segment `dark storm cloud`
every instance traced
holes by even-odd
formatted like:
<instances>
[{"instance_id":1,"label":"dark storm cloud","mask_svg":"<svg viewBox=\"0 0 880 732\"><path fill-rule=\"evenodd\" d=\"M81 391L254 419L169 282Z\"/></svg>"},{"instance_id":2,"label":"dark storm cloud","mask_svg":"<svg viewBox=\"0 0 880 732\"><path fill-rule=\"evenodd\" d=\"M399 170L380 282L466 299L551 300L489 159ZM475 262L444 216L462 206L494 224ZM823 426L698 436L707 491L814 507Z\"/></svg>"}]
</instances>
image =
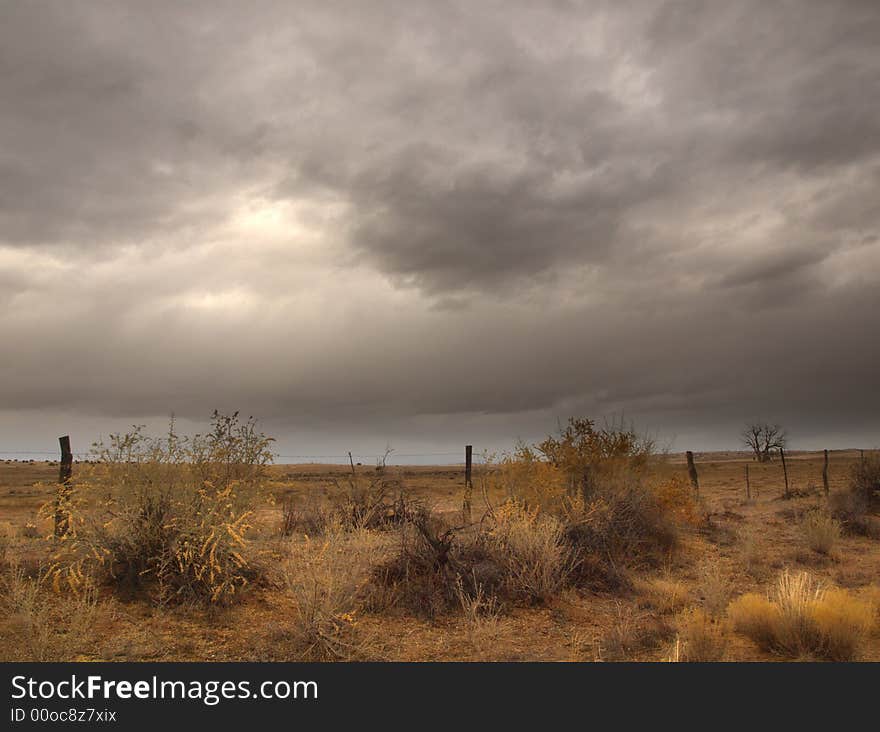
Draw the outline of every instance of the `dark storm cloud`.
<instances>
[{"instance_id":1,"label":"dark storm cloud","mask_svg":"<svg viewBox=\"0 0 880 732\"><path fill-rule=\"evenodd\" d=\"M216 405L263 414L284 434L301 434L304 425L367 435L454 435L463 423L472 434L533 434L553 426L557 415L627 413L658 429L721 445L745 418L789 419L804 437L833 434L880 440L872 365L880 358L872 315L880 306L880 55L880 9L874 2L710 3L684 1L659 3L13 3L4 8L0 25L0 226L0 399L12 423L28 410L50 415L63 409L121 419L171 412L198 419Z\"/></svg>"}]
</instances>

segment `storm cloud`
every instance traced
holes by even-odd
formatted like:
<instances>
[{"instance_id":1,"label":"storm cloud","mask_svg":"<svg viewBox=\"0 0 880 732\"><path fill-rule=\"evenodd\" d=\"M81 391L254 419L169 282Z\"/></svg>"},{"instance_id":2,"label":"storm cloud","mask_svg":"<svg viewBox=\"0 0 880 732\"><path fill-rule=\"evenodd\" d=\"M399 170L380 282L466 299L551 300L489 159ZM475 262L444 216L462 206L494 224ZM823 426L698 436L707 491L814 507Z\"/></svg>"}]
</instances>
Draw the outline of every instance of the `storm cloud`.
<instances>
[{"instance_id":1,"label":"storm cloud","mask_svg":"<svg viewBox=\"0 0 880 732\"><path fill-rule=\"evenodd\" d=\"M403 454L457 449L464 441L489 448L540 435L569 415L624 415L680 449L735 447L741 422L756 416L787 423L795 447L875 446L880 443L877 317L880 304L880 6L873 2L681 2L7 3L0 26L0 451L52 449L56 433L77 429L80 444L134 422L158 423L172 412L194 426L216 407L256 414L290 455L380 450L388 441Z\"/></svg>"}]
</instances>

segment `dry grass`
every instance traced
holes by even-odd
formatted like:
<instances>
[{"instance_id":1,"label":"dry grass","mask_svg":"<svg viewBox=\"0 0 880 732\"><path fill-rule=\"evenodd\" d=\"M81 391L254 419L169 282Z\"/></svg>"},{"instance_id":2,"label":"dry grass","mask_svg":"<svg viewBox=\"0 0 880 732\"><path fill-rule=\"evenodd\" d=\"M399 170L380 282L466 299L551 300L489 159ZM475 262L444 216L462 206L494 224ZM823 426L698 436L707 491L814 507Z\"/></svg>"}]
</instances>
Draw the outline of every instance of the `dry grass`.
<instances>
[{"instance_id":1,"label":"dry grass","mask_svg":"<svg viewBox=\"0 0 880 732\"><path fill-rule=\"evenodd\" d=\"M678 660L692 662L714 662L723 660L726 652L727 642L723 624L698 608L683 612L678 621L678 637L673 653Z\"/></svg>"},{"instance_id":2,"label":"dry grass","mask_svg":"<svg viewBox=\"0 0 880 732\"><path fill-rule=\"evenodd\" d=\"M740 530L737 535L743 567L746 573L755 578L760 578L765 574L766 568L766 550L761 541L756 530L751 527L747 527Z\"/></svg>"},{"instance_id":3,"label":"dry grass","mask_svg":"<svg viewBox=\"0 0 880 732\"><path fill-rule=\"evenodd\" d=\"M496 598L490 594L484 592L482 586L475 582L471 585L476 587L475 591L469 592L465 587L463 582L458 577L457 588L457 594L465 623L468 642L472 649L477 660L487 660L492 656L499 629L500 607Z\"/></svg>"},{"instance_id":4,"label":"dry grass","mask_svg":"<svg viewBox=\"0 0 880 732\"><path fill-rule=\"evenodd\" d=\"M739 598L730 605L728 612L736 630L751 638L763 649L793 657L818 657L833 660L853 660L858 656L864 641L875 622L875 610L870 603L856 598L842 589L825 589L806 572L793 573L787 570L780 574L773 592L767 597L749 593Z\"/></svg>"},{"instance_id":5,"label":"dry grass","mask_svg":"<svg viewBox=\"0 0 880 732\"><path fill-rule=\"evenodd\" d=\"M823 555L830 555L840 537L840 523L831 516L828 512L819 509L808 512L800 522L800 529L805 542L809 549Z\"/></svg>"},{"instance_id":6,"label":"dry grass","mask_svg":"<svg viewBox=\"0 0 880 732\"><path fill-rule=\"evenodd\" d=\"M0 607L16 640L10 660L27 661L69 661L94 645L92 626L97 606L97 594L93 586L86 584L78 594L60 594L53 591L45 573L31 578L21 566L11 568L2 579L3 597Z\"/></svg>"},{"instance_id":7,"label":"dry grass","mask_svg":"<svg viewBox=\"0 0 880 732\"><path fill-rule=\"evenodd\" d=\"M683 582L673 579L660 577L636 581L634 588L647 604L661 614L673 614L684 608L688 604L690 592Z\"/></svg>"},{"instance_id":8,"label":"dry grass","mask_svg":"<svg viewBox=\"0 0 880 732\"><path fill-rule=\"evenodd\" d=\"M293 659L305 661L351 660L369 657L376 640L359 631L359 617L368 601L370 574L373 566L379 562L387 550L385 542L373 532L363 529L347 533L338 528L329 530L323 538L292 543L288 559L281 565L284 584L294 603L295 614L286 630L287 642L285 650L293 655Z\"/></svg>"},{"instance_id":9,"label":"dry grass","mask_svg":"<svg viewBox=\"0 0 880 732\"><path fill-rule=\"evenodd\" d=\"M488 541L503 570L506 593L511 597L538 602L545 602L555 595L564 585L575 565L573 553L565 542L564 527L553 515L544 515L535 510L529 510L514 500L504 505L495 514L495 524L488 534Z\"/></svg>"},{"instance_id":10,"label":"dry grass","mask_svg":"<svg viewBox=\"0 0 880 732\"><path fill-rule=\"evenodd\" d=\"M764 574L781 569L803 547L804 536L792 520L816 505L816 498L796 496L784 506L777 501L782 479L780 464L751 464L752 501L745 501L742 457L696 455L701 483L699 517L710 516L715 534L694 523L688 507L694 505L681 460L675 457L600 469L571 493L569 480L578 476L545 463L529 467L513 465L520 486L492 484L472 496L473 525L461 518L462 477L457 467L400 467L381 472L347 466L271 466L260 480L261 495L235 479L241 507L250 511L242 584L217 613L209 599L157 607L161 589L157 574L135 572L134 590L118 603L112 597L127 588L125 563L105 561L99 601L72 593L66 581L55 591L46 573L57 553L57 542L24 537L23 525L39 538L52 534L51 516L38 517L35 506L52 498L58 466L17 463L0 465L0 500L8 561L27 568L10 587L1 568L0 657L7 661L46 658L94 660L299 660L303 658L425 660L550 660L577 659L648 661L671 655L679 660L766 660L769 653L782 657L880 660L876 579L880 574L880 543L850 531L833 546L834 561L810 560L821 602L782 602L779 587L764 588ZM117 467L112 493L166 483L172 472L149 463L136 469ZM90 474L110 467L77 464L73 473L83 488L76 511L91 521L103 511L99 493L83 485ZM823 457L792 454L787 467L795 486L817 481ZM859 458L832 454L831 494L849 493L848 466ZM729 640L723 602L733 591L743 596L731 606L731 617L763 643ZM253 563L285 569L276 578L255 576ZM395 506L403 480L413 501L398 515ZM865 498L861 520L867 525L877 519ZM286 497L290 514L286 531L278 532ZM189 513L174 508L176 525L190 524ZM559 557L568 554L574 571L559 572ZM78 541L95 527L75 522ZM131 522L148 519L147 512L130 512ZM113 536L136 534L118 523ZM204 468L223 477L222 463ZM480 466L474 473L479 488L484 475ZM508 490L523 497L508 504ZM95 622L87 628L78 620L91 617ZM141 551L116 553L135 559Z\"/></svg>"},{"instance_id":11,"label":"dry grass","mask_svg":"<svg viewBox=\"0 0 880 732\"><path fill-rule=\"evenodd\" d=\"M674 629L666 620L647 613L643 613L617 602L612 613L610 628L599 641L596 660L609 661L633 661L655 653L661 647L670 640L674 633Z\"/></svg>"},{"instance_id":12,"label":"dry grass","mask_svg":"<svg viewBox=\"0 0 880 732\"><path fill-rule=\"evenodd\" d=\"M829 589L824 594L821 601L812 608L812 618L822 644L821 654L830 660L839 661L847 661L857 658L865 639L876 623L876 610L872 603L856 599L843 589Z\"/></svg>"},{"instance_id":13,"label":"dry grass","mask_svg":"<svg viewBox=\"0 0 880 732\"><path fill-rule=\"evenodd\" d=\"M704 607L709 614L716 617L723 615L731 597L731 583L729 578L720 562L716 560L705 563L700 570L697 590Z\"/></svg>"}]
</instances>

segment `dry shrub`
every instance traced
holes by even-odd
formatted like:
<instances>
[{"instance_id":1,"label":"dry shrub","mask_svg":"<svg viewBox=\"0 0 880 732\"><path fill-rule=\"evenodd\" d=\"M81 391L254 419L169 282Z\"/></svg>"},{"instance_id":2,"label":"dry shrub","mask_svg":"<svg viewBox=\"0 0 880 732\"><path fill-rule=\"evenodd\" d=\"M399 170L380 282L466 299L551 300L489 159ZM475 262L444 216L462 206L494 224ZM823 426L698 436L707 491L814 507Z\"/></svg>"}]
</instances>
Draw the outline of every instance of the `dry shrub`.
<instances>
[{"instance_id":1,"label":"dry shrub","mask_svg":"<svg viewBox=\"0 0 880 732\"><path fill-rule=\"evenodd\" d=\"M392 598L393 603L419 615L431 617L459 608L461 590L473 597L478 591L498 596L504 583L504 573L501 565L485 540L485 533L479 530L459 528L451 525L442 517L422 506L398 531L395 554L373 567L372 581L377 590Z\"/></svg>"},{"instance_id":2,"label":"dry shrub","mask_svg":"<svg viewBox=\"0 0 880 732\"><path fill-rule=\"evenodd\" d=\"M646 466L654 450L654 443L650 438L637 434L633 428L622 423L614 423L599 427L591 419L571 417L564 428L560 427L557 434L549 436L543 441L532 448L521 448L520 453L542 454L546 461L564 473L569 493L580 491L585 497L610 474L622 469L628 472L639 472Z\"/></svg>"},{"instance_id":3,"label":"dry shrub","mask_svg":"<svg viewBox=\"0 0 880 732\"><path fill-rule=\"evenodd\" d=\"M328 513L333 521L337 522L347 529L386 529L399 526L407 520L415 509L415 504L407 497L402 480L390 474L382 462L368 478L354 471L343 483L336 481Z\"/></svg>"},{"instance_id":4,"label":"dry shrub","mask_svg":"<svg viewBox=\"0 0 880 732\"><path fill-rule=\"evenodd\" d=\"M556 509L568 493L569 480L565 472L555 465L540 458L533 448L520 443L512 454L503 456L496 463L488 462L486 470L483 474L483 480L503 494L509 500L521 502L530 507L551 511Z\"/></svg>"},{"instance_id":5,"label":"dry shrub","mask_svg":"<svg viewBox=\"0 0 880 732\"><path fill-rule=\"evenodd\" d=\"M475 653L478 660L486 660L491 656L497 638L500 608L497 598L490 594L486 594L478 583L474 583L475 591L468 591L459 577L457 584L457 594L466 625L468 641Z\"/></svg>"},{"instance_id":6,"label":"dry shrub","mask_svg":"<svg viewBox=\"0 0 880 732\"><path fill-rule=\"evenodd\" d=\"M686 483L676 476L653 484L646 479L645 469L650 460L653 446L650 440L640 437L631 428L615 425L597 428L591 420L573 419L557 434L534 446L520 444L512 455L486 468L483 477L486 495L492 487L504 491L509 500L557 520L563 526L565 543L570 547L577 569L573 579L588 586L617 589L627 584L626 570L633 567L654 566L678 544L678 523L695 520L698 513L696 503Z\"/></svg>"},{"instance_id":7,"label":"dry shrub","mask_svg":"<svg viewBox=\"0 0 880 732\"><path fill-rule=\"evenodd\" d=\"M386 550L386 543L369 530L344 531L338 526L319 539L308 539L292 544L290 555L281 568L284 584L293 600L296 613L285 633L287 642L285 648L296 660L309 661L353 660L368 657L373 639L360 631L358 617L368 600L370 590L369 583L372 567L380 561Z\"/></svg>"},{"instance_id":8,"label":"dry shrub","mask_svg":"<svg viewBox=\"0 0 880 732\"><path fill-rule=\"evenodd\" d=\"M574 566L572 551L566 543L562 524L554 517L526 507L517 501L510 501L497 508L481 526L456 527L423 507L400 530L397 554L375 568L373 575L376 586L390 588L398 604L419 614L432 617L461 607L463 599L489 598L494 602L542 602L548 600L564 586Z\"/></svg>"},{"instance_id":9,"label":"dry shrub","mask_svg":"<svg viewBox=\"0 0 880 732\"><path fill-rule=\"evenodd\" d=\"M654 484L651 488L655 494L661 508L667 513L681 523L696 525L701 520L700 509L689 481L679 475L675 474Z\"/></svg>"},{"instance_id":10,"label":"dry shrub","mask_svg":"<svg viewBox=\"0 0 880 732\"><path fill-rule=\"evenodd\" d=\"M880 522L875 515L880 505L880 455L871 455L853 464L851 470L847 490L834 493L830 496L831 514L840 521L844 530L849 533L874 538L880 538Z\"/></svg>"},{"instance_id":11,"label":"dry shrub","mask_svg":"<svg viewBox=\"0 0 880 732\"><path fill-rule=\"evenodd\" d=\"M678 660L692 662L717 662L723 659L727 645L727 640L722 623L698 608L683 612L678 621L679 630L678 643L676 650Z\"/></svg>"},{"instance_id":12,"label":"dry shrub","mask_svg":"<svg viewBox=\"0 0 880 732\"><path fill-rule=\"evenodd\" d=\"M95 642L92 627L97 608L97 594L92 583L84 582L79 592L57 592L52 589L50 579L44 572L30 577L21 566L16 566L6 573L2 580L3 592L0 604L4 619L4 629L11 637L1 645L13 653L14 657L2 659L6 661L72 661L80 653L93 649Z\"/></svg>"},{"instance_id":13,"label":"dry shrub","mask_svg":"<svg viewBox=\"0 0 880 732\"><path fill-rule=\"evenodd\" d=\"M401 526L417 511L418 503L408 497L402 480L390 474L381 462L372 475L366 476L354 471L343 481L336 481L328 502L321 504L308 497L301 505L289 495L282 504L281 536L290 536L296 533L312 536L320 535L336 527L354 531L365 529L374 530L384 530Z\"/></svg>"},{"instance_id":14,"label":"dry shrub","mask_svg":"<svg viewBox=\"0 0 880 732\"><path fill-rule=\"evenodd\" d=\"M812 551L825 555L829 555L839 539L840 533L840 523L831 516L828 512L818 509L809 512L805 515L800 524L801 533L807 545Z\"/></svg>"},{"instance_id":15,"label":"dry shrub","mask_svg":"<svg viewBox=\"0 0 880 732\"><path fill-rule=\"evenodd\" d=\"M295 497L288 495L280 503L281 517L279 532L282 537L290 537L297 535L312 537L323 535L335 522L335 518L330 510L313 496L308 496L304 499L299 500Z\"/></svg>"},{"instance_id":16,"label":"dry shrub","mask_svg":"<svg viewBox=\"0 0 880 732\"><path fill-rule=\"evenodd\" d=\"M688 588L682 583L675 580L659 578L655 578L644 581L637 581L634 588L644 599L648 605L662 614L669 614L677 612L687 604L689 597Z\"/></svg>"},{"instance_id":17,"label":"dry shrub","mask_svg":"<svg viewBox=\"0 0 880 732\"><path fill-rule=\"evenodd\" d=\"M678 541L677 526L672 516L652 491L637 474L620 473L596 486L588 498L577 495L565 502L564 511L567 539L579 554L592 554L614 563L620 561L635 566L643 565L652 566L674 549Z\"/></svg>"},{"instance_id":18,"label":"dry shrub","mask_svg":"<svg viewBox=\"0 0 880 732\"><path fill-rule=\"evenodd\" d=\"M67 509L71 515L70 530L56 555L55 580L74 584L79 573L93 573L129 592L145 590L159 603L194 601L218 605L226 604L257 574L247 558L248 538L255 501L264 493L265 467L271 459L270 439L255 431L255 421L239 422L237 414L226 416L214 413L211 432L207 436L179 437L172 426L166 438L150 439L138 428L124 435L111 435L109 447L99 443L94 450L100 461L88 471L81 471ZM50 502L42 510L50 514L55 507Z\"/></svg>"},{"instance_id":19,"label":"dry shrub","mask_svg":"<svg viewBox=\"0 0 880 732\"><path fill-rule=\"evenodd\" d=\"M633 660L641 654L655 650L670 640L674 633L674 628L663 619L649 614L637 612L631 608L616 604L611 626L600 641L595 660L620 661Z\"/></svg>"},{"instance_id":20,"label":"dry shrub","mask_svg":"<svg viewBox=\"0 0 880 732\"><path fill-rule=\"evenodd\" d=\"M849 488L852 492L861 495L870 510L880 509L880 455L872 454L855 463L852 467L850 475Z\"/></svg>"},{"instance_id":21,"label":"dry shrub","mask_svg":"<svg viewBox=\"0 0 880 732\"><path fill-rule=\"evenodd\" d=\"M564 527L554 516L540 513L537 509L529 509L515 501L509 501L494 513L494 525L486 536L485 543L503 571L504 592L509 598L541 602L548 600L563 587L575 565L571 548L566 545Z\"/></svg>"},{"instance_id":22,"label":"dry shrub","mask_svg":"<svg viewBox=\"0 0 880 732\"><path fill-rule=\"evenodd\" d=\"M728 612L736 630L749 637L765 650L796 657L812 655L833 660L851 660L857 657L864 639L874 624L874 609L870 603L858 599L841 589L824 589L806 572L793 573L786 570L781 574L773 591L768 598L751 593L741 596L729 606Z\"/></svg>"}]
</instances>

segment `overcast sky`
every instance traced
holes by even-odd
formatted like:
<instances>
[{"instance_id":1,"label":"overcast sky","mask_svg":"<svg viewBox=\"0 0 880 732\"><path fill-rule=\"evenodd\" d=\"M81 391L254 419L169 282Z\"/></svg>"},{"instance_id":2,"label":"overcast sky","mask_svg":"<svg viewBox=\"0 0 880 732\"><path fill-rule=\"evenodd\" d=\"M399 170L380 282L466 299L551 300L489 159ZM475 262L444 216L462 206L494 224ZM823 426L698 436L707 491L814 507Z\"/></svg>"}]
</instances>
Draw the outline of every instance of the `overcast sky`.
<instances>
[{"instance_id":1,"label":"overcast sky","mask_svg":"<svg viewBox=\"0 0 880 732\"><path fill-rule=\"evenodd\" d=\"M624 416L678 450L735 447L743 421L761 417L787 425L793 447L880 447L880 2L437 2L5 2L0 3L0 451L55 450L59 434L70 432L76 449L136 421L158 427L172 411L193 429L217 408L255 414L288 455L372 454L390 443L400 455L493 448L541 436L570 415Z\"/></svg>"}]
</instances>

